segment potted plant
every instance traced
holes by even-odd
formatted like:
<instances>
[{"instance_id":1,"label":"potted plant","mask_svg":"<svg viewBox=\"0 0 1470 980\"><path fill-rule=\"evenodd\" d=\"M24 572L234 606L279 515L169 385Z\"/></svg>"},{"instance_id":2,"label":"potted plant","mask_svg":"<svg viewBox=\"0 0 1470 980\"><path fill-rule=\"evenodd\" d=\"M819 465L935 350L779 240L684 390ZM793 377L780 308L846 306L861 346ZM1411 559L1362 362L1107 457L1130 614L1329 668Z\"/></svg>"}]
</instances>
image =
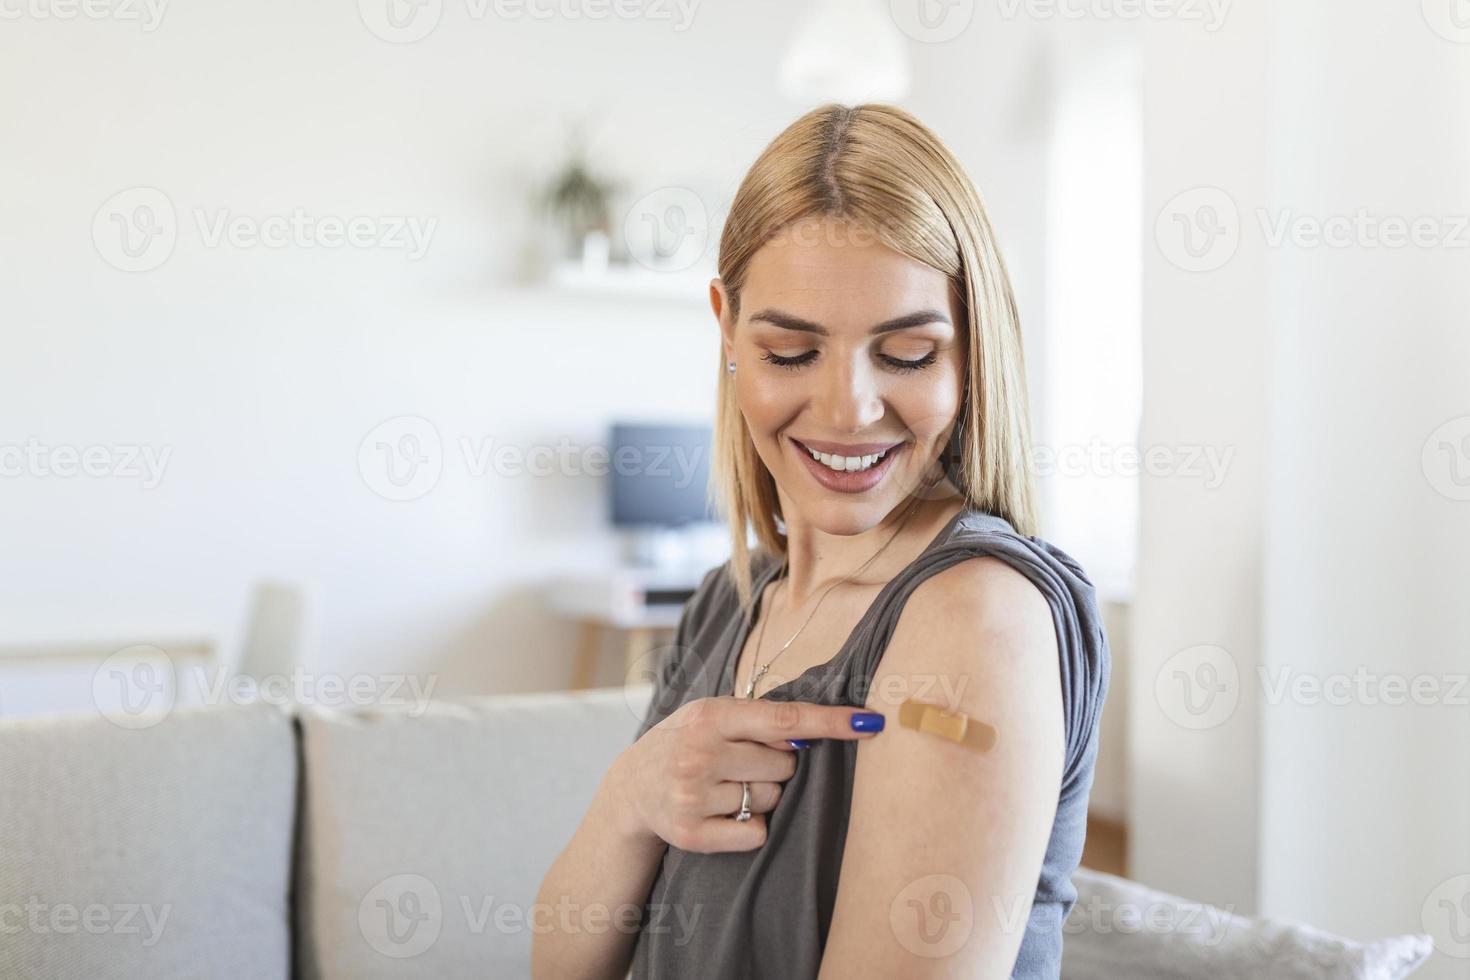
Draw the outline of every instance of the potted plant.
<instances>
[{"instance_id":1,"label":"potted plant","mask_svg":"<svg viewBox=\"0 0 1470 980\"><path fill-rule=\"evenodd\" d=\"M607 271L612 231L612 199L619 189L619 181L597 175L589 165L583 128L579 125L573 129L567 160L545 189L541 199L542 209L559 227L564 237L564 253L581 260L584 273L599 274Z\"/></svg>"}]
</instances>

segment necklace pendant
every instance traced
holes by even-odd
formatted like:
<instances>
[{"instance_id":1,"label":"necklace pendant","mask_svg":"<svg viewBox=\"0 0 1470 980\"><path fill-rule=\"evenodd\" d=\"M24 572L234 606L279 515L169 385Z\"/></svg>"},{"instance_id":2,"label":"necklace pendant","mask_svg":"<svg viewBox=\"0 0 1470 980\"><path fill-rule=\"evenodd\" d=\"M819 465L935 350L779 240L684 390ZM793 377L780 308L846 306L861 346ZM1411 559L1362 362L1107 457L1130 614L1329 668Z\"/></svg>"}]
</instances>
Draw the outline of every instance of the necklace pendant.
<instances>
[{"instance_id":1,"label":"necklace pendant","mask_svg":"<svg viewBox=\"0 0 1470 980\"><path fill-rule=\"evenodd\" d=\"M756 684L765 674L768 670L770 665L761 666L748 682L744 695L745 698L752 698Z\"/></svg>"}]
</instances>

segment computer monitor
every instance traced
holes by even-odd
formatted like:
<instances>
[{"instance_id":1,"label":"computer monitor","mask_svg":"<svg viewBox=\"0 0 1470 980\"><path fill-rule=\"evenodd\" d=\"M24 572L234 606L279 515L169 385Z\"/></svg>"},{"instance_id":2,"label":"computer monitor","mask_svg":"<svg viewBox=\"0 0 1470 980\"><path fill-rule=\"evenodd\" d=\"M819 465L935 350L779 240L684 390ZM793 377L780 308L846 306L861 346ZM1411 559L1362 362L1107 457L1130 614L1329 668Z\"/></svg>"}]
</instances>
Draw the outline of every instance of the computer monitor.
<instances>
[{"instance_id":1,"label":"computer monitor","mask_svg":"<svg viewBox=\"0 0 1470 980\"><path fill-rule=\"evenodd\" d=\"M656 529L715 522L716 516L708 501L712 430L711 426L620 423L612 425L609 464L612 522L616 527Z\"/></svg>"}]
</instances>

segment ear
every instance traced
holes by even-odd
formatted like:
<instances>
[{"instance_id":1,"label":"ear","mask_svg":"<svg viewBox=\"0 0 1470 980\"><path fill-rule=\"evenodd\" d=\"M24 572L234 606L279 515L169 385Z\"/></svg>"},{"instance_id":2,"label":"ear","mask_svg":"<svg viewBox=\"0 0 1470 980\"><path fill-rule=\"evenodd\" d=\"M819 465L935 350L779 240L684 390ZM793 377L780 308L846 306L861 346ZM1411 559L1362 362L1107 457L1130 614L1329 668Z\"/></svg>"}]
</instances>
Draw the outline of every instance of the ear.
<instances>
[{"instance_id":1,"label":"ear","mask_svg":"<svg viewBox=\"0 0 1470 980\"><path fill-rule=\"evenodd\" d=\"M723 355L726 362L734 359L734 325L728 293L722 279L715 277L710 281L709 292L711 307L717 320L721 335Z\"/></svg>"}]
</instances>

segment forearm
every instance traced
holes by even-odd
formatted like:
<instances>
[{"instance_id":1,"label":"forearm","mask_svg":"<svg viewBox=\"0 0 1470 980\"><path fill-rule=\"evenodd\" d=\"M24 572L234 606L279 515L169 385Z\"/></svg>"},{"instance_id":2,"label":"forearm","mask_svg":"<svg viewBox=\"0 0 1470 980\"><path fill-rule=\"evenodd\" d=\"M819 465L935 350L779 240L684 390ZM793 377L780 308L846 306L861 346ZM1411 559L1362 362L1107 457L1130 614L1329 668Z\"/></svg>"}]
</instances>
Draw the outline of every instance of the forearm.
<instances>
[{"instance_id":1,"label":"forearm","mask_svg":"<svg viewBox=\"0 0 1470 980\"><path fill-rule=\"evenodd\" d=\"M609 769L579 827L544 878L536 899L542 925L533 931L531 967L533 978L620 980L626 976L643 909L667 845L655 835L639 827L624 790L626 750Z\"/></svg>"}]
</instances>

